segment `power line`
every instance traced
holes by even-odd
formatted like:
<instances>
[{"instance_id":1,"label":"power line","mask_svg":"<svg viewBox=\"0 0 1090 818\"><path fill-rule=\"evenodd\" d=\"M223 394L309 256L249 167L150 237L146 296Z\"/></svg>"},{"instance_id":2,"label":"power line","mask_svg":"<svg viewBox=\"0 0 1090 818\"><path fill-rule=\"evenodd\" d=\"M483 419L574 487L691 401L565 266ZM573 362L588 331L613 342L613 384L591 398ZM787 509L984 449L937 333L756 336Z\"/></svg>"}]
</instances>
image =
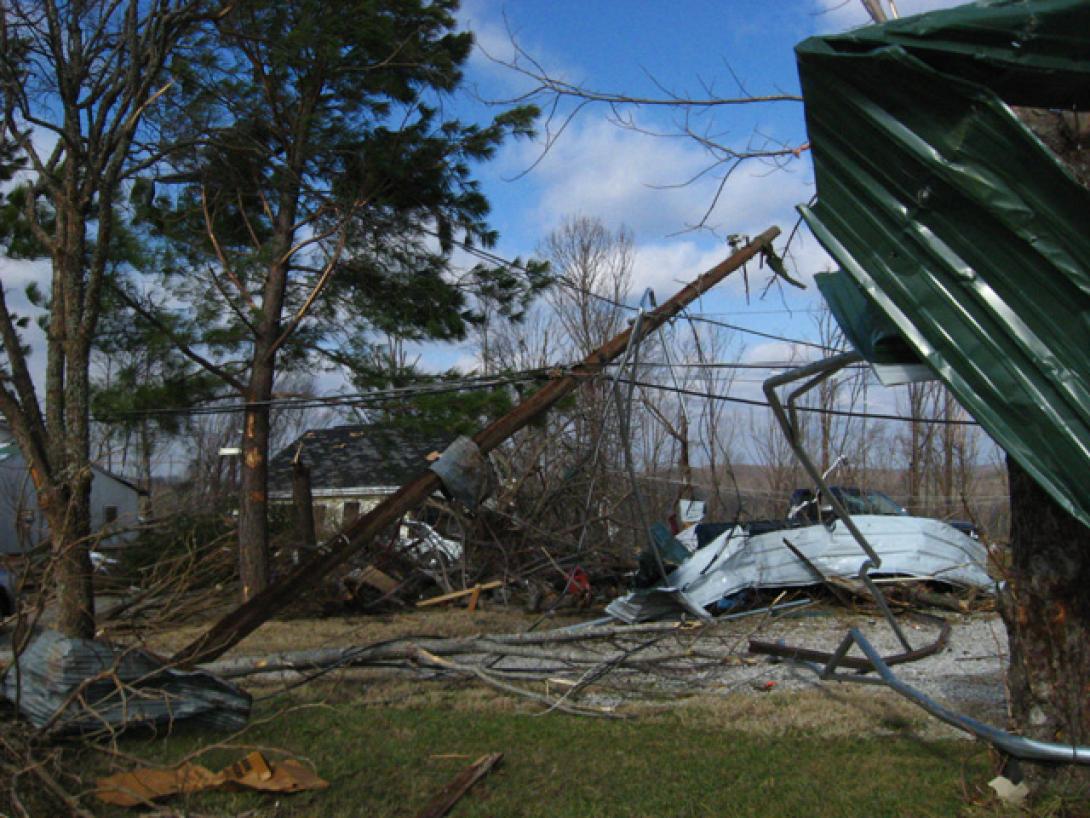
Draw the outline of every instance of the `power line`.
<instances>
[{"instance_id":1,"label":"power line","mask_svg":"<svg viewBox=\"0 0 1090 818\"><path fill-rule=\"evenodd\" d=\"M105 422L125 418L183 415L195 416L239 413L255 406L289 409L324 408L339 406L362 406L421 396L487 389L557 377L571 371L571 364L540 369L527 370L502 377L487 377L467 378L458 381L320 397L281 398L258 402L198 407L181 407L125 412L106 417L96 417L97 422ZM821 415L900 422L920 422L938 425L979 426L975 421L951 419L917 417L803 406L798 406L798 411ZM620 382L651 389L692 397L761 408L770 408L767 403L759 400L719 394L621 377Z\"/></svg>"},{"instance_id":2,"label":"power line","mask_svg":"<svg viewBox=\"0 0 1090 818\"><path fill-rule=\"evenodd\" d=\"M806 365L813 361L804 361L786 362L782 361L756 362L711 362L705 363L675 362L654 362L644 361L639 363L639 368L650 368L708 369L743 370L756 370L791 369ZM869 370L869 365L863 364L856 364L844 367L845 370ZM604 366L617 366L617 363L609 363Z\"/></svg>"},{"instance_id":3,"label":"power line","mask_svg":"<svg viewBox=\"0 0 1090 818\"><path fill-rule=\"evenodd\" d=\"M689 320L736 331L754 336L833 353L839 350L821 344L762 331L710 318L702 313L692 313L685 316ZM455 239L451 242L460 247L466 252L482 260L495 264L529 272L525 265L506 259L499 255ZM570 289L618 308L636 313L637 308L582 287L563 278L556 278L557 283ZM438 237L437 232L423 228L425 232Z\"/></svg>"},{"instance_id":4,"label":"power line","mask_svg":"<svg viewBox=\"0 0 1090 818\"><path fill-rule=\"evenodd\" d=\"M423 396L489 389L501 386L538 381L553 376L550 369L536 369L501 377L491 376L480 376L451 381L327 396L307 396L278 398L262 401L210 405L197 407L178 407L127 411L104 417L96 416L95 421L106 422L127 418L180 415L196 416L240 413L256 407L291 409L322 408L340 406L361 406Z\"/></svg>"},{"instance_id":5,"label":"power line","mask_svg":"<svg viewBox=\"0 0 1090 818\"><path fill-rule=\"evenodd\" d=\"M797 406L797 411L817 414L853 418L860 418L906 422L919 422L938 425L979 426L977 422L972 420L938 419L895 415L880 413L871 413L803 406ZM768 402L675 387L630 379L620 378L621 382L656 390L672 392L689 397L695 397L762 408L770 408Z\"/></svg>"}]
</instances>

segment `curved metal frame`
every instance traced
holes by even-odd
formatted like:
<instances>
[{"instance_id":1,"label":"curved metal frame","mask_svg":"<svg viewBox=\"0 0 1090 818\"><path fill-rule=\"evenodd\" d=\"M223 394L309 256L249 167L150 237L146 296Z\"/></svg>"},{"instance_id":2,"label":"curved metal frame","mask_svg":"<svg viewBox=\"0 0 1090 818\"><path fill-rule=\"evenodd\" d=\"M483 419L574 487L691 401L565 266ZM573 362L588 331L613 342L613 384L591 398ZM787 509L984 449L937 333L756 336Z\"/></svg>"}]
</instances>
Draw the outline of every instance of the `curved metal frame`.
<instances>
[{"instance_id":1,"label":"curved metal frame","mask_svg":"<svg viewBox=\"0 0 1090 818\"><path fill-rule=\"evenodd\" d=\"M804 649L776 646L773 651L758 643L757 652L784 655L813 671L823 680L886 685L939 719L991 744L1007 755L1022 760L1036 762L1090 764L1090 747L1045 742L1016 735L950 710L898 678L887 663L911 661L933 653L944 646L949 626L943 619L943 631L933 645L914 651L899 627L884 597L869 576L869 569L881 567L881 559L852 520L847 510L827 485L825 480L803 447L798 432L796 401L809 390L848 365L862 361L863 356L851 351L770 377L763 386L768 403L785 434L794 454L867 556L860 568L859 575L907 652L885 660L857 628L852 628L832 654L812 652L809 658L827 659L824 665L805 659ZM786 411L775 391L778 387L804 379L810 379L789 394ZM870 667L860 667L860 661L846 656L854 642L863 651ZM836 668L842 666L856 667L859 672L853 674L837 673ZM871 668L881 679L861 675Z\"/></svg>"},{"instance_id":2,"label":"curved metal frame","mask_svg":"<svg viewBox=\"0 0 1090 818\"><path fill-rule=\"evenodd\" d=\"M798 430L796 402L801 396L845 367L863 361L863 356L856 352L846 352L771 377L764 381L763 390L776 419L783 430L793 452L821 493L831 504L835 512L864 552L867 558L860 566L858 577L874 598L887 622L906 651L913 651L912 647L893 615L884 596L870 578L869 570L881 567L881 559L851 518L846 508L829 488L823 476L802 446ZM776 388L808 378L805 383L789 394L786 411L776 392Z\"/></svg>"}]
</instances>

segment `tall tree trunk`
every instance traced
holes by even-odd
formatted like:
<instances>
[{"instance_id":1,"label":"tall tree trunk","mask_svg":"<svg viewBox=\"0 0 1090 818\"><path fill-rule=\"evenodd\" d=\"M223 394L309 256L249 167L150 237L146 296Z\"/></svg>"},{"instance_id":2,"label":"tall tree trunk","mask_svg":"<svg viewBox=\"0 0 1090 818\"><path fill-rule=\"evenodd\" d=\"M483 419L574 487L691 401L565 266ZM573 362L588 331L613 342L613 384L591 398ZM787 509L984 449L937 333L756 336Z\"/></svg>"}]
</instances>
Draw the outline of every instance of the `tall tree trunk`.
<instances>
[{"instance_id":1,"label":"tall tree trunk","mask_svg":"<svg viewBox=\"0 0 1090 818\"><path fill-rule=\"evenodd\" d=\"M942 458L943 456L941 487L943 516L948 519L955 513L956 509L954 472L956 441L956 428L952 423L955 413L955 404L953 393L947 389L943 389L943 418L945 422L942 429Z\"/></svg>"},{"instance_id":2,"label":"tall tree trunk","mask_svg":"<svg viewBox=\"0 0 1090 818\"><path fill-rule=\"evenodd\" d=\"M57 600L57 612L56 629L68 636L89 639L94 638L95 622L92 567L88 539L90 528L90 477L53 492L44 510L50 533Z\"/></svg>"},{"instance_id":3,"label":"tall tree trunk","mask_svg":"<svg viewBox=\"0 0 1090 818\"><path fill-rule=\"evenodd\" d=\"M268 453L270 433L269 401L272 393L273 367L260 353L255 356L244 420L241 473L239 491L239 567L243 601L247 600L267 586L269 579L268 517L267 485L268 481Z\"/></svg>"},{"instance_id":4,"label":"tall tree trunk","mask_svg":"<svg viewBox=\"0 0 1090 818\"><path fill-rule=\"evenodd\" d=\"M78 179L75 169L65 169L69 206L60 209L53 257L54 281L50 320L50 359L47 365L47 424L49 436L49 473L34 476L41 508L49 526L58 611L56 628L69 637L93 638L95 632L92 575L90 556L90 491L91 487L89 401L89 341L81 331L84 321L84 266L86 262L85 214L78 203Z\"/></svg>"},{"instance_id":5,"label":"tall tree trunk","mask_svg":"<svg viewBox=\"0 0 1090 818\"><path fill-rule=\"evenodd\" d=\"M1012 564L1008 584L1000 598L1000 610L1008 629L1011 659L1008 679L1014 728L1030 736L1072 744L1090 745L1090 531L1061 508L1008 455L1007 462L1010 491ZM1084 186L1090 187L1090 157L1085 122L1067 112L1019 108L1017 114ZM1090 793L1090 771L1085 767L1027 768L1030 782L1077 786L1085 796Z\"/></svg>"},{"instance_id":6,"label":"tall tree trunk","mask_svg":"<svg viewBox=\"0 0 1090 818\"><path fill-rule=\"evenodd\" d=\"M1013 459L1007 456L1011 510L1011 564L1008 580L1000 598L1000 610L1008 631L1010 654L1009 682L1012 728L1021 734L1043 740L1084 745L1090 743L1090 593L1090 530L1056 504ZM1084 767L1028 767L1024 767L1031 785L1047 782L1090 787L1090 772Z\"/></svg>"}]
</instances>

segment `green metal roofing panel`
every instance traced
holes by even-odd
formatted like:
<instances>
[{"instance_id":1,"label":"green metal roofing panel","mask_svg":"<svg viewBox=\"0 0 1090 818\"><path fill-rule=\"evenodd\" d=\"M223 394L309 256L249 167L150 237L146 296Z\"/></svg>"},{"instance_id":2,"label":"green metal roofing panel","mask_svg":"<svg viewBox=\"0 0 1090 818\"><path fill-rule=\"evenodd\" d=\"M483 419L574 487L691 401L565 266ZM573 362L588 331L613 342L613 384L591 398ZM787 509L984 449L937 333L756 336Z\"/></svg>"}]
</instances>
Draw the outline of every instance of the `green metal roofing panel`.
<instances>
[{"instance_id":1,"label":"green metal roofing panel","mask_svg":"<svg viewBox=\"0 0 1090 818\"><path fill-rule=\"evenodd\" d=\"M842 272L825 272L814 275L816 284L831 312L848 341L871 364L920 364L920 359L895 326L881 310L877 309L854 279Z\"/></svg>"},{"instance_id":2,"label":"green metal roofing panel","mask_svg":"<svg viewBox=\"0 0 1090 818\"><path fill-rule=\"evenodd\" d=\"M1090 194L1017 118L1007 104L1080 109L1090 107L1090 4L1084 0L1006 1L960 7L801 43L796 49L818 190L816 204L800 209L816 237L972 415L1061 504L1090 526L1090 271Z\"/></svg>"}]
</instances>

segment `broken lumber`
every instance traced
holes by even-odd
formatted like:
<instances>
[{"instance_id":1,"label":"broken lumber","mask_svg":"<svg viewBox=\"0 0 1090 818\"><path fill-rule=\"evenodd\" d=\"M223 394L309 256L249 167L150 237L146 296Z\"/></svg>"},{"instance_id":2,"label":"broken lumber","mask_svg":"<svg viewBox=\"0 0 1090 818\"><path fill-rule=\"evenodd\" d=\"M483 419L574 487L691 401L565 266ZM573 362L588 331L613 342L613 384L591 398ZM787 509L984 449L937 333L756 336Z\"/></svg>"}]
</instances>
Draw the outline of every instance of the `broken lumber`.
<instances>
[{"instance_id":1,"label":"broken lumber","mask_svg":"<svg viewBox=\"0 0 1090 818\"><path fill-rule=\"evenodd\" d=\"M448 813L455 804L502 759L503 753L491 753L477 759L474 763L463 770L449 783L417 814L417 818L441 818Z\"/></svg>"},{"instance_id":2,"label":"broken lumber","mask_svg":"<svg viewBox=\"0 0 1090 818\"><path fill-rule=\"evenodd\" d=\"M361 582L384 594L388 595L397 590L401 583L379 569L372 565L368 565L360 571L356 578Z\"/></svg>"},{"instance_id":3,"label":"broken lumber","mask_svg":"<svg viewBox=\"0 0 1090 818\"><path fill-rule=\"evenodd\" d=\"M479 583L469 588L445 594L416 602L416 607L420 608L432 606L460 599L466 596L471 596L471 611L475 606L476 600L482 591L492 590L503 586L503 581L499 580L496 580L484 583Z\"/></svg>"},{"instance_id":4,"label":"broken lumber","mask_svg":"<svg viewBox=\"0 0 1090 818\"><path fill-rule=\"evenodd\" d=\"M434 471L426 470L318 547L315 553L278 581L270 585L224 616L204 633L173 656L171 661L183 667L217 658L256 629L275 613L296 600L301 591L371 544L375 537L425 501L441 487L440 479ZM601 374L607 365L627 349L632 325L566 372L558 370L542 388L479 432L473 439L482 454L486 454L568 395L589 378ZM759 254L771 254L772 242L781 232L773 226L757 236L722 262L700 276L654 310L644 316L641 326L643 332L649 334L680 313L689 304Z\"/></svg>"}]
</instances>

